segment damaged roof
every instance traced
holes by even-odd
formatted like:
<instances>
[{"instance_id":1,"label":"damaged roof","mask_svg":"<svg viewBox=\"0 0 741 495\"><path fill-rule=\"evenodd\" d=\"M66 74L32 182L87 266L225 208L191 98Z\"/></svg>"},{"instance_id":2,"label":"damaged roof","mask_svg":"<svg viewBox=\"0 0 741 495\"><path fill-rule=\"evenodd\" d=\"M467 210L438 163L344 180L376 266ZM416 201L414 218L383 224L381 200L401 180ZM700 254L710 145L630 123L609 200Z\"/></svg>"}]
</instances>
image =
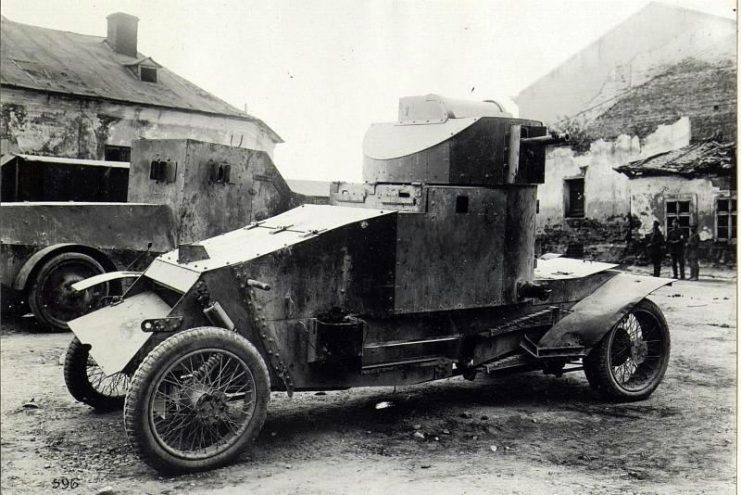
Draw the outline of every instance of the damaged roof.
<instances>
[{"instance_id":1,"label":"damaged roof","mask_svg":"<svg viewBox=\"0 0 741 495\"><path fill-rule=\"evenodd\" d=\"M254 122L263 128L275 143L283 142L279 135L261 120L239 110L155 62L150 58L140 53L132 57L115 52L106 42L106 38L61 31L13 22L2 16L1 25L0 66L0 83L5 86L88 97L209 114ZM157 83L143 82L128 68L146 59L157 68Z\"/></svg>"},{"instance_id":2,"label":"damaged roof","mask_svg":"<svg viewBox=\"0 0 741 495\"><path fill-rule=\"evenodd\" d=\"M671 151L658 154L644 159L631 162L615 168L616 171L623 173L630 178L652 176L680 175L687 178L709 176L724 176L734 174L736 165L736 147L734 142L722 143L711 140L706 140Z\"/></svg>"}]
</instances>

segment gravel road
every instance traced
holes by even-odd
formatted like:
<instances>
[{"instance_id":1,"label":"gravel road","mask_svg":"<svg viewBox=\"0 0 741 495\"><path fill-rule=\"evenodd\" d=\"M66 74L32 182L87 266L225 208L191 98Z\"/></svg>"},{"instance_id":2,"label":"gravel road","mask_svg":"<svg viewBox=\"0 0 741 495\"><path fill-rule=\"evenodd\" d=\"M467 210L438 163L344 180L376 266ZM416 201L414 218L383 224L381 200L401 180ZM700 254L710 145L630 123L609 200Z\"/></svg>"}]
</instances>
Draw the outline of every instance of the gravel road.
<instances>
[{"instance_id":1,"label":"gravel road","mask_svg":"<svg viewBox=\"0 0 741 495\"><path fill-rule=\"evenodd\" d=\"M471 382L458 378L415 387L362 389L325 393L272 394L267 422L256 444L234 465L206 473L164 479L141 463L127 446L120 413L98 414L69 397L64 385L60 358L72 335L39 333L29 318L3 322L0 334L1 380L0 387L2 493L163 494L191 493L226 494L454 493L543 494L735 494L736 280L716 279L697 282L678 282L655 293L652 299L665 311L672 335L672 356L664 382L649 400L630 404L607 404L595 399L581 372L558 378L535 373L492 379L483 377ZM64 488L62 478L75 479L76 488ZM391 407L375 409L384 400Z\"/></svg>"}]
</instances>

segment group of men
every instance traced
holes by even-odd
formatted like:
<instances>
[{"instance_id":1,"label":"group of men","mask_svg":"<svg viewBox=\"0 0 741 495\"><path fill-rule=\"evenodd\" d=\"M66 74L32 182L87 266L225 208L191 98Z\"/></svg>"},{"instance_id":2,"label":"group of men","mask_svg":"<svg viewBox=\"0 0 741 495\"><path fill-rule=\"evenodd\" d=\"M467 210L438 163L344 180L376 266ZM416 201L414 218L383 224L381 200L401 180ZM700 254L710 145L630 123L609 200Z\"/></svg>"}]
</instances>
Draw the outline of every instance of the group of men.
<instances>
[{"instance_id":1,"label":"group of men","mask_svg":"<svg viewBox=\"0 0 741 495\"><path fill-rule=\"evenodd\" d=\"M661 266L664 256L666 246L671 256L673 273L673 278L685 280L685 258L690 265L690 280L699 280L699 266L698 261L700 240L696 225L691 225L689 237L686 237L677 220L673 220L672 226L667 235L666 242L659 226L659 221L654 221L652 234L649 240L648 252L653 264L655 277L660 277Z\"/></svg>"}]
</instances>

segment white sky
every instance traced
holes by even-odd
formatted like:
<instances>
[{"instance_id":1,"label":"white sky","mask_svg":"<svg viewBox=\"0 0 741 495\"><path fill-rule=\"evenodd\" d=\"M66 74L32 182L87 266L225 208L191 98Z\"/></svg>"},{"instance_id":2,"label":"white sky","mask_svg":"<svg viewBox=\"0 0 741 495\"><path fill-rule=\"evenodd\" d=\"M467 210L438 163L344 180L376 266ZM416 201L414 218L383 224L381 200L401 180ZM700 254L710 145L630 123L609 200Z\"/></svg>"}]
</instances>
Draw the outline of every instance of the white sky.
<instances>
[{"instance_id":1,"label":"white sky","mask_svg":"<svg viewBox=\"0 0 741 495\"><path fill-rule=\"evenodd\" d=\"M2 0L1 13L13 21L87 34L106 36L106 15L119 11L139 16L139 51L235 106L265 120L286 142L276 147L275 162L285 177L324 180L359 180L361 175L363 134L371 122L395 121L399 96L433 93L477 100L496 99L512 110L510 97L649 3L644 0L453 0L445 1L291 0ZM668 3L735 19L735 0L663 0Z\"/></svg>"}]
</instances>

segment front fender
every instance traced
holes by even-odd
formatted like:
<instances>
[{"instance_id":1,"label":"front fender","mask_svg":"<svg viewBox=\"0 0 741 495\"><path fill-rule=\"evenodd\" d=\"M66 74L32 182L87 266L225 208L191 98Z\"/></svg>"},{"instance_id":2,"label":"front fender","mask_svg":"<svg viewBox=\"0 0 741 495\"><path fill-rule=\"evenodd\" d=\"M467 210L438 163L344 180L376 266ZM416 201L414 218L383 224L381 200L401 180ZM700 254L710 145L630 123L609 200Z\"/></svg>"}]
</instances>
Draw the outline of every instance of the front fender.
<instances>
[{"instance_id":1,"label":"front fender","mask_svg":"<svg viewBox=\"0 0 741 495\"><path fill-rule=\"evenodd\" d=\"M640 276L622 273L610 279L591 294L580 301L572 307L568 315L560 320L544 334L537 344L538 348L560 347L572 345L576 335L584 347L589 348L598 343L608 331L626 315L640 301L652 292L663 286L670 284L674 280L664 278Z\"/></svg>"},{"instance_id":2,"label":"front fender","mask_svg":"<svg viewBox=\"0 0 741 495\"><path fill-rule=\"evenodd\" d=\"M119 303L105 307L69 322L70 329L81 342L91 346L90 353L105 374L109 375L122 371L153 335L149 332L144 332L141 328L141 323L147 319L156 319L167 317L172 308L156 294L152 292L142 292L124 299Z\"/></svg>"},{"instance_id":3,"label":"front fender","mask_svg":"<svg viewBox=\"0 0 741 495\"><path fill-rule=\"evenodd\" d=\"M132 271L117 271L115 272L108 272L84 279L71 285L72 289L79 292L83 291L95 286L109 282L129 278L138 278L144 272Z\"/></svg>"}]
</instances>

